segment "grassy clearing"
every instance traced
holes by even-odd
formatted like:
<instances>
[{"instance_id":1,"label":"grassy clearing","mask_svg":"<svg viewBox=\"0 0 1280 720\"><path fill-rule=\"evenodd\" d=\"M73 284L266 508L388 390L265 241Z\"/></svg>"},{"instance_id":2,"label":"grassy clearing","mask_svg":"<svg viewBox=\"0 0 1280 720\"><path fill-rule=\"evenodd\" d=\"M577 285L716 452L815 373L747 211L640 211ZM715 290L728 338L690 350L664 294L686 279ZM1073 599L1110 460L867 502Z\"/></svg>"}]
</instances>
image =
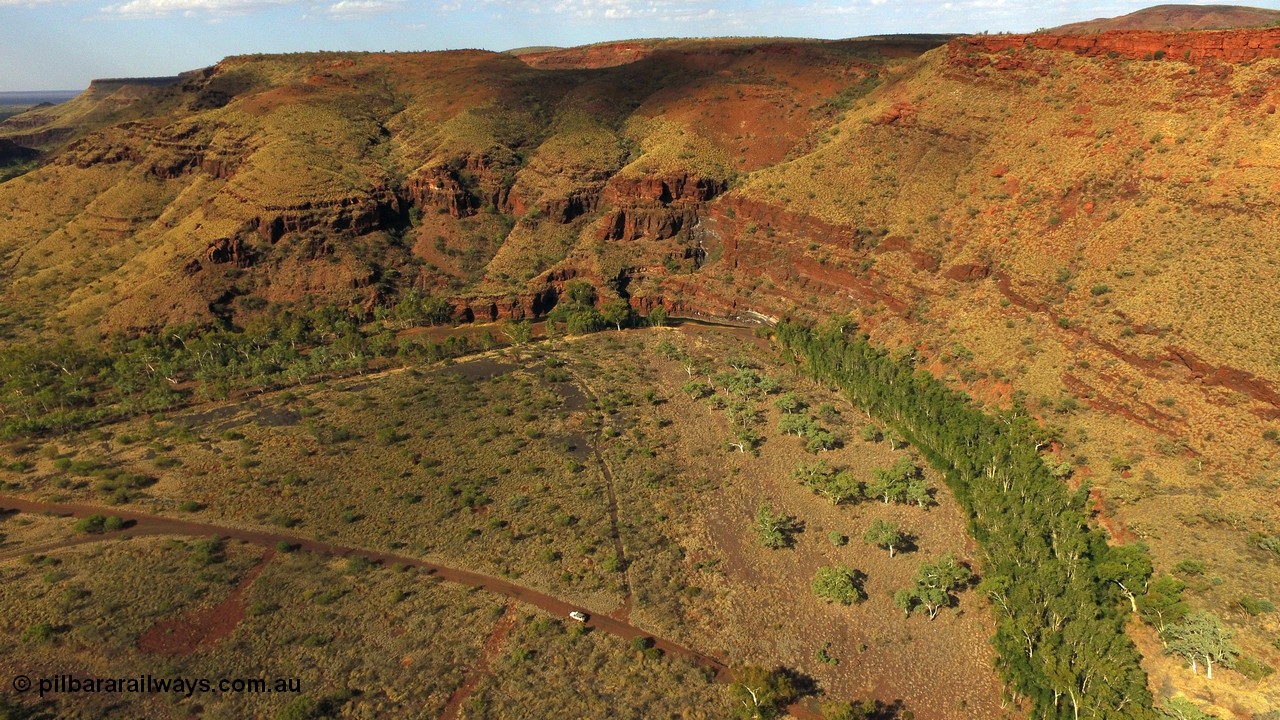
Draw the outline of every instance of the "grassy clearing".
<instances>
[{"instance_id":1,"label":"grassy clearing","mask_svg":"<svg viewBox=\"0 0 1280 720\"><path fill-rule=\"evenodd\" d=\"M588 469L590 418L565 408L565 397L540 379L556 370L533 358L528 371L488 360L466 363L428 375L410 371L275 396L247 407L229 406L212 417L196 412L174 415L170 427L192 427L170 441L158 440L147 446L118 443L102 461L160 474L153 492L171 510L187 500L201 504L200 514L224 522L274 527L356 545L407 552L509 578L606 608L621 603L617 574L602 568L609 529L602 486ZM151 434L144 423L120 425L116 438ZM68 489L90 489L74 481ZM48 486L33 478L33 487Z\"/></svg>"},{"instance_id":2,"label":"grassy clearing","mask_svg":"<svg viewBox=\"0 0 1280 720\"><path fill-rule=\"evenodd\" d=\"M571 368L597 390L596 406L603 415L603 453L617 483L622 534L633 596L632 621L737 663L788 666L816 679L829 700L875 697L888 702L901 698L920 717L999 717L998 691L986 638L990 631L984 602L969 592L934 622L904 616L891 602L894 591L911 586L918 564L952 551L963 556L969 546L958 508L937 477L929 474L936 504L926 508L866 500L835 505L802 485L793 475L797 468L822 459L869 485L876 472L911 454L872 433L869 441L861 438L867 419L829 391L797 375L756 344L716 332L654 330L644 333L605 333L564 348ZM681 389L691 374L718 376L745 362L779 385L776 394L757 397L758 456L725 446L735 437L733 424L713 398L694 400ZM807 412L840 439L839 448L814 454L805 450L806 441L777 431L784 412L774 402L788 391L799 396ZM844 564L865 573L868 601L854 607L834 606L813 595L809 587L818 568ZM763 502L795 517L803 526L792 549L768 550L758 544L753 519ZM877 518L900 524L911 536L910 550L894 556L860 542L832 543L829 534L859 539ZM913 660L924 648L939 661L924 668ZM685 353L681 360L671 360L670 345ZM729 392L717 382L717 395Z\"/></svg>"},{"instance_id":3,"label":"grassy clearing","mask_svg":"<svg viewBox=\"0 0 1280 720\"><path fill-rule=\"evenodd\" d=\"M210 561L202 540L147 538L51 552L35 560L0 563L0 593L8 610L0 637L4 669L37 677L68 673L81 677L175 676L217 678L300 678L302 694L271 695L197 692L191 697L151 695L50 696L44 707L58 717L93 718L110 711L149 717L187 717L192 711L211 718L286 717L290 705L323 700L344 711L396 717L411 712L437 713L465 675L500 605L489 596L434 582L414 571L391 568L357 568L343 561L301 553L277 553L245 598L245 615L231 636L214 647L169 660L137 650L138 637L156 622L181 615L184 610L217 603L244 572L261 558L261 549L230 544ZM145 582L147 593L135 591Z\"/></svg>"},{"instance_id":4,"label":"grassy clearing","mask_svg":"<svg viewBox=\"0 0 1280 720\"><path fill-rule=\"evenodd\" d=\"M583 631L581 627L538 613L521 612L517 625L495 657L488 673L477 685L461 716L468 719L491 718L498 719L563 717L679 718L683 720L698 720L722 717L729 698L726 686L710 683L704 671L676 659L663 658L656 650L603 633Z\"/></svg>"},{"instance_id":5,"label":"grassy clearing","mask_svg":"<svg viewBox=\"0 0 1280 720\"><path fill-rule=\"evenodd\" d=\"M827 699L902 700L921 717L999 716L998 695L985 638L990 632L978 596L966 592L934 621L906 616L892 604L893 592L910 586L918 564L950 552L967 558L962 520L944 487L931 475L926 478L936 491L928 507L854 498L838 506L795 479L796 468L822 460L865 485L912 451L884 435L829 391L797 376L756 343L710 330L607 332L426 372L409 370L270 393L245 402L211 404L149 420L141 419L27 448L28 468L8 474L18 492L101 504L121 497L93 477L105 467L150 480L126 491L126 506L231 525L269 527L357 546L393 550L510 578L579 604L594 613L628 613L633 624L736 665L786 666L815 679ZM476 687L470 712L519 713L518 707L573 702L589 717L608 698L579 691L568 657L603 668L620 711L637 717L688 711L688 717L714 717L722 690L706 686L699 672L626 649L622 641L523 616L503 655L530 649L528 657L498 661ZM303 647L271 661L283 673L307 667L319 693L340 692L345 676L306 627L342 607L351 623L401 616L400 603L424 590L417 575L280 553L252 588L247 619L216 653L234 668L249 667L273 647ZM841 565L857 569L869 598L856 606L830 605L809 591L818 568ZM803 523L792 548L774 551L758 545L752 519L761 503L771 503ZM776 401L784 395L831 438L826 451L779 429L786 412ZM377 678L395 672L409 650L371 625L376 651L360 659ZM894 556L858 541L876 519L900 525L911 538ZM480 594L474 601L437 600L441 626L494 611L498 603ZM444 702L470 662L460 655L440 661L452 669L423 703ZM757 436L749 453L728 445L746 414ZM683 388L693 374L711 385L711 395L696 400ZM344 658L341 644L360 635L335 632L333 655ZM941 659L932 667L912 663L925 649ZM481 639L496 620L495 615L473 629ZM395 704L371 693L358 701Z\"/></svg>"}]
</instances>

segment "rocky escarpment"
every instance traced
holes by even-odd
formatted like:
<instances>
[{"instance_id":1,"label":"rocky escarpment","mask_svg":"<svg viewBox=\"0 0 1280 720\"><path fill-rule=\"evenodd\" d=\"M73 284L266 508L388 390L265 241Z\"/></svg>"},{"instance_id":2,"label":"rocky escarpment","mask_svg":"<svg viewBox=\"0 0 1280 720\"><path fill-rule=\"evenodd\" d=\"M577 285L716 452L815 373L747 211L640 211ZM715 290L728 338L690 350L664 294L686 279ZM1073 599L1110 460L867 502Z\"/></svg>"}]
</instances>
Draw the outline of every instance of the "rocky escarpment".
<instances>
[{"instance_id":1,"label":"rocky escarpment","mask_svg":"<svg viewBox=\"0 0 1280 720\"><path fill-rule=\"evenodd\" d=\"M487 206L497 212L512 213L511 191L513 158L488 154L465 154L459 157L419 168L411 175L406 184L407 200L421 208L435 208L447 211L455 219L472 215Z\"/></svg>"},{"instance_id":2,"label":"rocky escarpment","mask_svg":"<svg viewBox=\"0 0 1280 720\"><path fill-rule=\"evenodd\" d=\"M600 239L625 242L645 238L660 240L675 237L681 230L694 225L707 202L727 190L727 183L723 180L679 174L665 177L638 176L614 177L604 189L603 203L611 209L602 225Z\"/></svg>"},{"instance_id":3,"label":"rocky escarpment","mask_svg":"<svg viewBox=\"0 0 1280 720\"><path fill-rule=\"evenodd\" d=\"M571 48L560 48L546 51L520 54L520 60L533 67L543 69L595 69L613 67L638 61L652 54L658 48L658 41L647 42L631 41L607 43Z\"/></svg>"},{"instance_id":4,"label":"rocky escarpment","mask_svg":"<svg viewBox=\"0 0 1280 720\"><path fill-rule=\"evenodd\" d=\"M224 180L232 177L250 153L247 138L220 134L216 143L212 141L213 129L196 123L187 126L167 127L155 132L149 140L148 171L160 179L172 179L197 169L213 178Z\"/></svg>"},{"instance_id":5,"label":"rocky escarpment","mask_svg":"<svg viewBox=\"0 0 1280 720\"><path fill-rule=\"evenodd\" d=\"M83 169L126 162L142 165L150 175L163 180L171 180L199 170L212 178L224 180L232 177L250 153L246 138L225 133L216 133L216 126L199 123L164 126L138 121L121 123L96 133L88 134L72 142L57 155L54 162Z\"/></svg>"},{"instance_id":6,"label":"rocky escarpment","mask_svg":"<svg viewBox=\"0 0 1280 720\"><path fill-rule=\"evenodd\" d=\"M582 216L594 213L600 208L602 197L601 189L577 189L564 197L545 199L540 206L541 212L554 222L560 224L567 224ZM521 215L521 205L513 203L513 212Z\"/></svg>"},{"instance_id":7,"label":"rocky escarpment","mask_svg":"<svg viewBox=\"0 0 1280 720\"><path fill-rule=\"evenodd\" d=\"M907 239L898 236L882 237L879 231L868 228L827 222L814 216L733 194L712 206L705 224L709 247L722 257L718 264L750 282L733 297L715 298L705 289L687 283L682 291L692 309L708 315L741 313L745 308L778 316L800 306L854 303L861 306L881 305L894 313L903 314L914 300L903 278L891 278L863 261L888 253L902 253L918 271L936 272L936 260L927 253L915 249Z\"/></svg>"},{"instance_id":8,"label":"rocky escarpment","mask_svg":"<svg viewBox=\"0 0 1280 720\"><path fill-rule=\"evenodd\" d=\"M1173 59L1194 61L1215 60L1232 63L1280 57L1280 27L1252 30L1161 32L1149 31L1115 31L1086 35L1033 34L1021 35L994 35L972 36L953 41L948 49L952 56L975 52L994 53L1012 49L1031 48L1062 51L1093 57L1105 56L1132 59Z\"/></svg>"}]
</instances>

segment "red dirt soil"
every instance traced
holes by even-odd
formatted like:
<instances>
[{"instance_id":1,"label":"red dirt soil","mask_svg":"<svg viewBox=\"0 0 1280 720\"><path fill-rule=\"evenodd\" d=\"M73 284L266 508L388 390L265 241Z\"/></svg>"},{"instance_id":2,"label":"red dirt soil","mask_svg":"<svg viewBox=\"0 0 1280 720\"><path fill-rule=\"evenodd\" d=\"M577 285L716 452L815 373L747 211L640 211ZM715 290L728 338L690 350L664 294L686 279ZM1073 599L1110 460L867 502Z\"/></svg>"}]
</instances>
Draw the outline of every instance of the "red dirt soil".
<instances>
[{"instance_id":1,"label":"red dirt soil","mask_svg":"<svg viewBox=\"0 0 1280 720\"><path fill-rule=\"evenodd\" d=\"M208 647L229 636L244 618L246 609L245 596L249 589L274 556L274 549L268 548L256 565L242 577L233 590L224 598L213 606L198 608L169 619L158 622L142 634L137 641L138 648L145 652L173 658L186 656L199 649Z\"/></svg>"},{"instance_id":2,"label":"red dirt soil","mask_svg":"<svg viewBox=\"0 0 1280 720\"><path fill-rule=\"evenodd\" d=\"M469 697L481 678L488 673L490 664L500 651L506 638L514 627L517 620L514 601L509 601L504 608L503 613L483 645L482 652L475 666L464 682L451 696L442 713L439 720L456 720L459 716L463 702Z\"/></svg>"}]
</instances>

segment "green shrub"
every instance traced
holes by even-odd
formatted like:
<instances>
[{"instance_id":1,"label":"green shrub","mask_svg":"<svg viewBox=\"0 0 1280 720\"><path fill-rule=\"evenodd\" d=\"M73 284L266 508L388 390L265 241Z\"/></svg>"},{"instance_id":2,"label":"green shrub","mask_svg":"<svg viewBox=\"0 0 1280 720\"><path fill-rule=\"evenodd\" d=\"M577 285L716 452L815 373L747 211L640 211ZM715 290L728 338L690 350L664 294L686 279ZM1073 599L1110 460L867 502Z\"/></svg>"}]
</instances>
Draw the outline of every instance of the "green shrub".
<instances>
[{"instance_id":1,"label":"green shrub","mask_svg":"<svg viewBox=\"0 0 1280 720\"><path fill-rule=\"evenodd\" d=\"M197 540L191 545L192 555L192 562L198 566L207 566L221 563L225 561L225 543L224 539L216 537Z\"/></svg>"},{"instance_id":2,"label":"green shrub","mask_svg":"<svg viewBox=\"0 0 1280 720\"><path fill-rule=\"evenodd\" d=\"M1173 568L1174 572L1184 575L1201 575L1206 570L1206 564L1202 561L1189 558L1185 558L1177 563Z\"/></svg>"},{"instance_id":3,"label":"green shrub","mask_svg":"<svg viewBox=\"0 0 1280 720\"><path fill-rule=\"evenodd\" d=\"M106 516L99 514L95 514L78 521L73 527L76 532L83 533L99 534L105 532L113 532L121 530L124 526L124 522L122 518L115 516Z\"/></svg>"},{"instance_id":4,"label":"green shrub","mask_svg":"<svg viewBox=\"0 0 1280 720\"><path fill-rule=\"evenodd\" d=\"M830 602L851 605L864 600L866 596L861 587L863 574L850 567L841 565L832 567L823 567L818 570L813 581L812 588L815 595Z\"/></svg>"},{"instance_id":5,"label":"green shrub","mask_svg":"<svg viewBox=\"0 0 1280 720\"><path fill-rule=\"evenodd\" d=\"M1250 679L1256 682L1264 679L1275 673L1275 668L1264 662L1251 657L1246 656L1238 660L1235 667L1236 670Z\"/></svg>"},{"instance_id":6,"label":"green shrub","mask_svg":"<svg viewBox=\"0 0 1280 720\"><path fill-rule=\"evenodd\" d=\"M866 700L852 702L828 701L821 704L822 717L826 720L867 720L878 717L877 713L881 710L880 705L875 700ZM894 717L908 717L905 713Z\"/></svg>"},{"instance_id":7,"label":"green shrub","mask_svg":"<svg viewBox=\"0 0 1280 720\"><path fill-rule=\"evenodd\" d=\"M49 642L53 638L55 631L52 625L48 623L38 623L30 626L22 633L21 640L25 643L42 643Z\"/></svg>"},{"instance_id":8,"label":"green shrub","mask_svg":"<svg viewBox=\"0 0 1280 720\"><path fill-rule=\"evenodd\" d=\"M1275 611L1276 607L1273 602L1268 599L1262 598L1255 598L1247 596L1242 596L1238 602L1243 609L1250 615L1254 616Z\"/></svg>"},{"instance_id":9,"label":"green shrub","mask_svg":"<svg viewBox=\"0 0 1280 720\"><path fill-rule=\"evenodd\" d=\"M755 520L755 526L760 544L768 549L780 549L788 547L794 544L794 536L800 529L793 516L775 512L772 507L766 504L759 507Z\"/></svg>"}]
</instances>

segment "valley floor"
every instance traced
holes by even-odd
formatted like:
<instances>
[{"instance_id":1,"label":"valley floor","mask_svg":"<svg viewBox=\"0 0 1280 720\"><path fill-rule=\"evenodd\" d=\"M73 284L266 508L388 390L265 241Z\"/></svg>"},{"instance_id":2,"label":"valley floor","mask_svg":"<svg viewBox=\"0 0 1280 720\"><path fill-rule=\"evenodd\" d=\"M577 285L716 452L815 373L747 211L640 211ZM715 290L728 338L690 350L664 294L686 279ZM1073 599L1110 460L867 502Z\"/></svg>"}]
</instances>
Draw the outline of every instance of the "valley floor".
<instances>
[{"instance_id":1,"label":"valley floor","mask_svg":"<svg viewBox=\"0 0 1280 720\"><path fill-rule=\"evenodd\" d=\"M0 626L0 658L10 674L151 672L276 674L304 678L304 698L198 694L190 699L112 698L150 716L381 717L412 713L425 717L722 717L732 712L734 667L786 667L815 689L792 713L814 718L823 702L875 698L890 715L904 708L921 718L1003 717L985 600L968 590L934 620L894 607L892 593L910 584L918 566L950 552L979 569L960 511L939 479L926 472L934 500L927 508L858 498L835 505L795 480L796 471L820 461L864 483L913 451L881 439L868 419L835 394L797 375L748 331L688 326L596 335L495 351L471 361L322 383L125 422L8 451L30 460L31 468L8 472L0 527L0 576L8 614ZM850 606L828 603L810 589L820 567L854 567L867 600ZM807 452L805 439L780 432L784 394L836 441L830 449ZM762 547L754 520L765 505L796 520L787 548ZM861 539L876 519L898 524L910 538L893 557ZM94 717L102 700L55 695L41 707L60 716ZM122 530L100 534L77 532L71 519L96 516L125 520ZM744 421L755 430L755 452L738 452L734 431ZM566 618L573 608L590 613L584 628Z\"/></svg>"}]
</instances>

